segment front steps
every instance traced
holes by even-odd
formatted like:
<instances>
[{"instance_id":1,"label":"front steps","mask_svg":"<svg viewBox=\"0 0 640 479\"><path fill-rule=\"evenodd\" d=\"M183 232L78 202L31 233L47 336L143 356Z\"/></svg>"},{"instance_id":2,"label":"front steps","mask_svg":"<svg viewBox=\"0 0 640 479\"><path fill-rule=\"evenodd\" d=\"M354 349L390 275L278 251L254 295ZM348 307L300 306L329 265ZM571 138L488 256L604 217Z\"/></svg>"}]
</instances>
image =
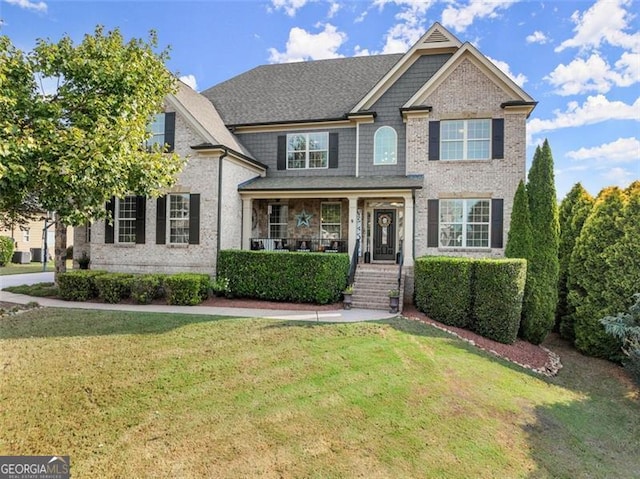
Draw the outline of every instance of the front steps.
<instances>
[{"instance_id":1,"label":"front steps","mask_svg":"<svg viewBox=\"0 0 640 479\"><path fill-rule=\"evenodd\" d=\"M353 308L380 310L389 310L389 299L388 294L390 290L398 289L398 276L399 266L394 264L360 264L357 268L353 286L352 305ZM404 273L403 275L400 291L399 311L402 311L404 280Z\"/></svg>"}]
</instances>

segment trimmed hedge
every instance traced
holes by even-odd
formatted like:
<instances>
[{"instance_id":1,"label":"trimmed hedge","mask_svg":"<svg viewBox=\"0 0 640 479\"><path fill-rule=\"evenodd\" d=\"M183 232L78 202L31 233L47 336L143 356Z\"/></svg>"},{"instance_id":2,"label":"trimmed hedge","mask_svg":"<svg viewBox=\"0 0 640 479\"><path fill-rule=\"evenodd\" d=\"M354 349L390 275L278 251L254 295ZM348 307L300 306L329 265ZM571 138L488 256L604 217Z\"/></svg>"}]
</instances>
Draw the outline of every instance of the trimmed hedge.
<instances>
[{"instance_id":1,"label":"trimmed hedge","mask_svg":"<svg viewBox=\"0 0 640 479\"><path fill-rule=\"evenodd\" d=\"M93 278L98 291L99 298L108 303L118 303L123 299L129 297L131 293L131 287L134 280L134 275L125 273L106 273Z\"/></svg>"},{"instance_id":2,"label":"trimmed hedge","mask_svg":"<svg viewBox=\"0 0 640 479\"><path fill-rule=\"evenodd\" d=\"M415 263L415 303L417 308L432 318L447 325L465 328L469 326L471 315L471 277L473 260L462 257L442 257L432 256L417 259Z\"/></svg>"},{"instance_id":3,"label":"trimmed hedge","mask_svg":"<svg viewBox=\"0 0 640 479\"><path fill-rule=\"evenodd\" d=\"M324 304L338 301L347 283L350 262L347 254L336 253L330 254L308 253L288 253L265 251L224 250L219 252L217 267L218 278L227 278L229 282L229 293L234 296L280 301L301 302Z\"/></svg>"},{"instance_id":4,"label":"trimmed hedge","mask_svg":"<svg viewBox=\"0 0 640 479\"><path fill-rule=\"evenodd\" d=\"M138 304L150 304L153 299L161 298L164 294L162 287L164 279L167 275L159 274L142 274L135 276L131 285L131 298Z\"/></svg>"},{"instance_id":5,"label":"trimmed hedge","mask_svg":"<svg viewBox=\"0 0 640 479\"><path fill-rule=\"evenodd\" d=\"M4 236L0 236L0 266L4 266L11 262L13 256L14 250L14 242L12 238Z\"/></svg>"},{"instance_id":6,"label":"trimmed hedge","mask_svg":"<svg viewBox=\"0 0 640 479\"><path fill-rule=\"evenodd\" d=\"M95 279L99 276L106 274L106 271L98 270L75 270L73 271L58 274L57 279L59 289L60 297L65 300L72 301L85 301L98 296L98 291Z\"/></svg>"},{"instance_id":7,"label":"trimmed hedge","mask_svg":"<svg viewBox=\"0 0 640 479\"><path fill-rule=\"evenodd\" d=\"M415 303L417 308L433 319L448 325L470 329L488 338L507 344L514 343L519 329L526 276L526 259L477 259L457 257L420 257L415 263Z\"/></svg>"},{"instance_id":8,"label":"trimmed hedge","mask_svg":"<svg viewBox=\"0 0 640 479\"><path fill-rule=\"evenodd\" d=\"M473 306L473 318L472 327L474 331L483 336L507 344L515 342L519 330L526 279L527 262L523 259L507 259L503 260L481 260L473 262L473 284L472 288Z\"/></svg>"},{"instance_id":9,"label":"trimmed hedge","mask_svg":"<svg viewBox=\"0 0 640 479\"><path fill-rule=\"evenodd\" d=\"M189 273L181 273L179 274L171 275L164 277L164 287L166 295L167 304L176 305L196 305L208 298L210 280L209 275L205 274Z\"/></svg>"}]
</instances>

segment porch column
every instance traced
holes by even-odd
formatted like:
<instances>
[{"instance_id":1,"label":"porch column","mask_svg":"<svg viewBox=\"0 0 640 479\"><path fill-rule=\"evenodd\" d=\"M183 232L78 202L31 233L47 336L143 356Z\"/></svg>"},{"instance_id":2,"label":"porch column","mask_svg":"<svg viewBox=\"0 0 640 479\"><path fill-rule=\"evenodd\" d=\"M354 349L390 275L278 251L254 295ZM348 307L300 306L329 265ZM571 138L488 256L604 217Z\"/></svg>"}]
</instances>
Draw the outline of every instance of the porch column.
<instances>
[{"instance_id":1,"label":"porch column","mask_svg":"<svg viewBox=\"0 0 640 479\"><path fill-rule=\"evenodd\" d=\"M250 250L250 239L252 232L252 198L246 198L242 197L242 233L241 248L244 250Z\"/></svg>"},{"instance_id":2,"label":"porch column","mask_svg":"<svg viewBox=\"0 0 640 479\"><path fill-rule=\"evenodd\" d=\"M413 266L414 262L413 254L414 236L414 200L412 195L404 195L404 242L403 246L404 258L404 266Z\"/></svg>"},{"instance_id":3,"label":"porch column","mask_svg":"<svg viewBox=\"0 0 640 479\"><path fill-rule=\"evenodd\" d=\"M348 254L352 255L356 244L357 224L357 210L358 196L348 196L349 206L349 210L348 233Z\"/></svg>"}]
</instances>

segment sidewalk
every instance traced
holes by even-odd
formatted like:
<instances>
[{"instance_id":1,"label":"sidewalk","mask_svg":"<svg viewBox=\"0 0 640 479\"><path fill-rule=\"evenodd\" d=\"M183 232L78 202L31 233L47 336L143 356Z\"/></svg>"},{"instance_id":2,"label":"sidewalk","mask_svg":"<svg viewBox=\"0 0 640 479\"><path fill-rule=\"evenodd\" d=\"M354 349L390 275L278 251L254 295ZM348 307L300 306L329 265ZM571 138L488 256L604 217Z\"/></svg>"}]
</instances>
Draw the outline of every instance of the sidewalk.
<instances>
[{"instance_id":1,"label":"sidewalk","mask_svg":"<svg viewBox=\"0 0 640 479\"><path fill-rule=\"evenodd\" d=\"M30 302L36 302L45 307L49 307L73 309L106 310L138 312L175 313L243 317L249 317L284 320L330 322L351 322L372 321L392 318L398 315L385 311L360 309L325 311L304 311L242 308L201 306L147 305L95 303L73 302L47 298L40 298L0 291L0 301L22 304Z\"/></svg>"}]
</instances>

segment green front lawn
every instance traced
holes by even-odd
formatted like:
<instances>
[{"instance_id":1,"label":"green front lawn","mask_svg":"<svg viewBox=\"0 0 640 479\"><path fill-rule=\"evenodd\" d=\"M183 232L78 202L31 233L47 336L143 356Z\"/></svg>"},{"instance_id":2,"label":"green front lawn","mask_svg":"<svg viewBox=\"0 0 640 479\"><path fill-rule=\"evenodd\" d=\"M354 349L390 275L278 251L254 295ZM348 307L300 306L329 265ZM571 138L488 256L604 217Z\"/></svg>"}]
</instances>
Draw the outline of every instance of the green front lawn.
<instances>
[{"instance_id":1,"label":"green front lawn","mask_svg":"<svg viewBox=\"0 0 640 479\"><path fill-rule=\"evenodd\" d=\"M640 458L637 447L640 434L640 400L628 384L612 373L611 365L569 354L559 377L547 381L482 352L429 326L409 320L354 324L300 323L198 316L41 309L0 319L0 455L70 454L73 477L286 477L549 478L564 477L619 478L640 476Z\"/></svg>"},{"instance_id":2,"label":"green front lawn","mask_svg":"<svg viewBox=\"0 0 640 479\"><path fill-rule=\"evenodd\" d=\"M42 263L31 262L26 264L18 264L10 263L4 266L0 266L0 276L8 275L43 272L43 267ZM50 272L54 270L55 266L54 261L47 262L46 271ZM67 269L72 269L73 265L72 260L67 260L66 263Z\"/></svg>"}]
</instances>

